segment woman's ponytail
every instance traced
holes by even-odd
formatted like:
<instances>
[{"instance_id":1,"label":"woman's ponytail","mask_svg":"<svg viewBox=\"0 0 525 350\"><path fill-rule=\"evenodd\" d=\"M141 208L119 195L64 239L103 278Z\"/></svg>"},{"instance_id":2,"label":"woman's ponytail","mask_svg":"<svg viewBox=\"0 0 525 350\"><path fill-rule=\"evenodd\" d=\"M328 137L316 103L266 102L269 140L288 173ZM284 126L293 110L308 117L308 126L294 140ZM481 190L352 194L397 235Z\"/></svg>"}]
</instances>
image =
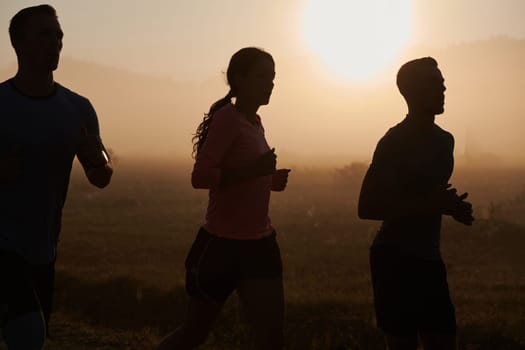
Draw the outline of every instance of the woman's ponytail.
<instances>
[{"instance_id":1,"label":"woman's ponytail","mask_svg":"<svg viewBox=\"0 0 525 350\"><path fill-rule=\"evenodd\" d=\"M192 138L193 144L193 152L192 154L194 158L197 156L200 150L206 139L209 127L213 119L214 114L220 109L229 103L231 103L231 99L233 96L231 89L226 96L212 104L207 114L205 114L202 121L197 128L196 132Z\"/></svg>"}]
</instances>

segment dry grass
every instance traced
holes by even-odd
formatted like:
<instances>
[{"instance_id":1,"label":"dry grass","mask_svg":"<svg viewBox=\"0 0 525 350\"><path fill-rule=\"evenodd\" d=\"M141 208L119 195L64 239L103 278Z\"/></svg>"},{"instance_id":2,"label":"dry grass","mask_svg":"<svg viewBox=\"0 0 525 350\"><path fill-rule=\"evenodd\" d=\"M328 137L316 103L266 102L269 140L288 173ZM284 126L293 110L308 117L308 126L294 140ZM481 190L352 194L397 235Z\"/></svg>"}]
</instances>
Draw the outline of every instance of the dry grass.
<instances>
[{"instance_id":1,"label":"dry grass","mask_svg":"<svg viewBox=\"0 0 525 350\"><path fill-rule=\"evenodd\" d=\"M69 200L64 213L64 222L57 269L56 313L51 327L52 337L45 349L151 349L165 332L177 325L182 320L185 299L183 261L203 217L207 199L205 191L193 191L189 184L189 168L184 166L163 166L152 163L139 166L122 162L118 165L113 184L105 192L90 188L77 172L73 177ZM368 248L378 223L357 220L356 200L360 179L359 174L343 178L332 171L297 169L291 174L288 191L273 195L271 213L278 235L284 262L287 307L286 348L292 350L383 349L382 337L375 327L368 267ZM508 217L509 210L525 203L516 200L525 188L524 171L510 178L509 171L492 171L489 178L485 172L458 169L456 182L473 194L477 212L486 216L469 229L445 219L443 231L442 249L448 266L451 289L457 309L460 350L525 349L525 258L522 253L525 240L525 227ZM240 319L237 299L233 296L228 302L207 344L203 349L250 349L249 332ZM488 207L498 204L498 213Z\"/></svg>"}]
</instances>

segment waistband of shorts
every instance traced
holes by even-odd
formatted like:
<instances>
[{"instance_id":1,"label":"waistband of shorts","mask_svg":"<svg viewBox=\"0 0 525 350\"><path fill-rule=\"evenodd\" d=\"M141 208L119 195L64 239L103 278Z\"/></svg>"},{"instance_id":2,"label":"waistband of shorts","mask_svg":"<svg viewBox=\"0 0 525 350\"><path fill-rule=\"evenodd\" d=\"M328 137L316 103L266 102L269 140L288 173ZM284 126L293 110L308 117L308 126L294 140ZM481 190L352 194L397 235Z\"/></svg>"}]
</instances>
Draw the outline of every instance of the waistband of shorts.
<instances>
[{"instance_id":1,"label":"waistband of shorts","mask_svg":"<svg viewBox=\"0 0 525 350\"><path fill-rule=\"evenodd\" d=\"M250 239L252 238L246 239L244 239L228 237L220 236L208 231L204 227L200 227L198 233L199 234L210 236L218 240L236 242L254 242L267 240L275 238L277 234L275 229L272 230L270 234L258 238Z\"/></svg>"}]
</instances>

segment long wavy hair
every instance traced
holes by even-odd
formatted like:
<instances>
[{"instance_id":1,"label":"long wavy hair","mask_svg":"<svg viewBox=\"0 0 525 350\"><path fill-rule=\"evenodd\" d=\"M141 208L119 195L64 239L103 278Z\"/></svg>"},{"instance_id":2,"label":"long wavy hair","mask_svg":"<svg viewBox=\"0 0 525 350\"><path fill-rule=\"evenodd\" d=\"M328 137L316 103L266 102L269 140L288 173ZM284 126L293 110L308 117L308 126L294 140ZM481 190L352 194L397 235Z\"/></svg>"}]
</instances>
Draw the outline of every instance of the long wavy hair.
<instances>
[{"instance_id":1,"label":"long wavy hair","mask_svg":"<svg viewBox=\"0 0 525 350\"><path fill-rule=\"evenodd\" d=\"M226 74L227 82L230 88L226 95L212 104L208 112L204 116L202 121L199 125L192 139L193 143L193 157L196 157L205 141L208 133L209 127L213 120L214 114L220 109L229 103L231 103L231 99L237 96L237 88L235 85L235 76L242 76L247 74L251 70L254 65L262 60L270 60L273 62L272 56L264 50L254 47L247 47L239 50L231 57Z\"/></svg>"}]
</instances>

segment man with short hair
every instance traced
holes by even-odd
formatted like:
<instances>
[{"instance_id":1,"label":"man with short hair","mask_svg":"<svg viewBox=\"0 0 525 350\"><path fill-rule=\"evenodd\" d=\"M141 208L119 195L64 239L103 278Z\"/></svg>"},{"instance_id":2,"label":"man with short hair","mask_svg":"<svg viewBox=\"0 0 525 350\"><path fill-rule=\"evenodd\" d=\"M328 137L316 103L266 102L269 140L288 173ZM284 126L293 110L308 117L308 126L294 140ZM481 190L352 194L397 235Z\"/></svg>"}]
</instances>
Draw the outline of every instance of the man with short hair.
<instances>
[{"instance_id":1,"label":"man with short hair","mask_svg":"<svg viewBox=\"0 0 525 350\"><path fill-rule=\"evenodd\" d=\"M460 195L448 183L453 170L453 154L454 140L452 135L435 124L435 116L444 113L444 80L436 62L431 56L406 62L400 69L397 76L397 85L408 106L408 113L405 119L388 131L378 143L373 158L362 185L359 201L358 214L360 218L383 221L370 250L370 261L377 323L384 333L389 350L403 349L416 350L419 337L425 349L456 349L456 326L455 311L449 293L445 268L440 250L441 215L449 215L463 224L472 225L472 205L466 201L467 193Z\"/></svg>"},{"instance_id":2,"label":"man with short hair","mask_svg":"<svg viewBox=\"0 0 525 350\"><path fill-rule=\"evenodd\" d=\"M55 10L48 4L21 9L11 20L9 30L11 42L17 56L18 70L14 77L0 84L0 284L0 326L4 340L9 349L40 349L44 343L52 304L56 251L61 222L62 209L66 198L72 164L75 154L80 161L90 182L101 189L109 184L113 171L105 149L100 139L97 116L90 102L85 98L56 83L53 78L53 71L58 67L63 35Z\"/></svg>"}]
</instances>

